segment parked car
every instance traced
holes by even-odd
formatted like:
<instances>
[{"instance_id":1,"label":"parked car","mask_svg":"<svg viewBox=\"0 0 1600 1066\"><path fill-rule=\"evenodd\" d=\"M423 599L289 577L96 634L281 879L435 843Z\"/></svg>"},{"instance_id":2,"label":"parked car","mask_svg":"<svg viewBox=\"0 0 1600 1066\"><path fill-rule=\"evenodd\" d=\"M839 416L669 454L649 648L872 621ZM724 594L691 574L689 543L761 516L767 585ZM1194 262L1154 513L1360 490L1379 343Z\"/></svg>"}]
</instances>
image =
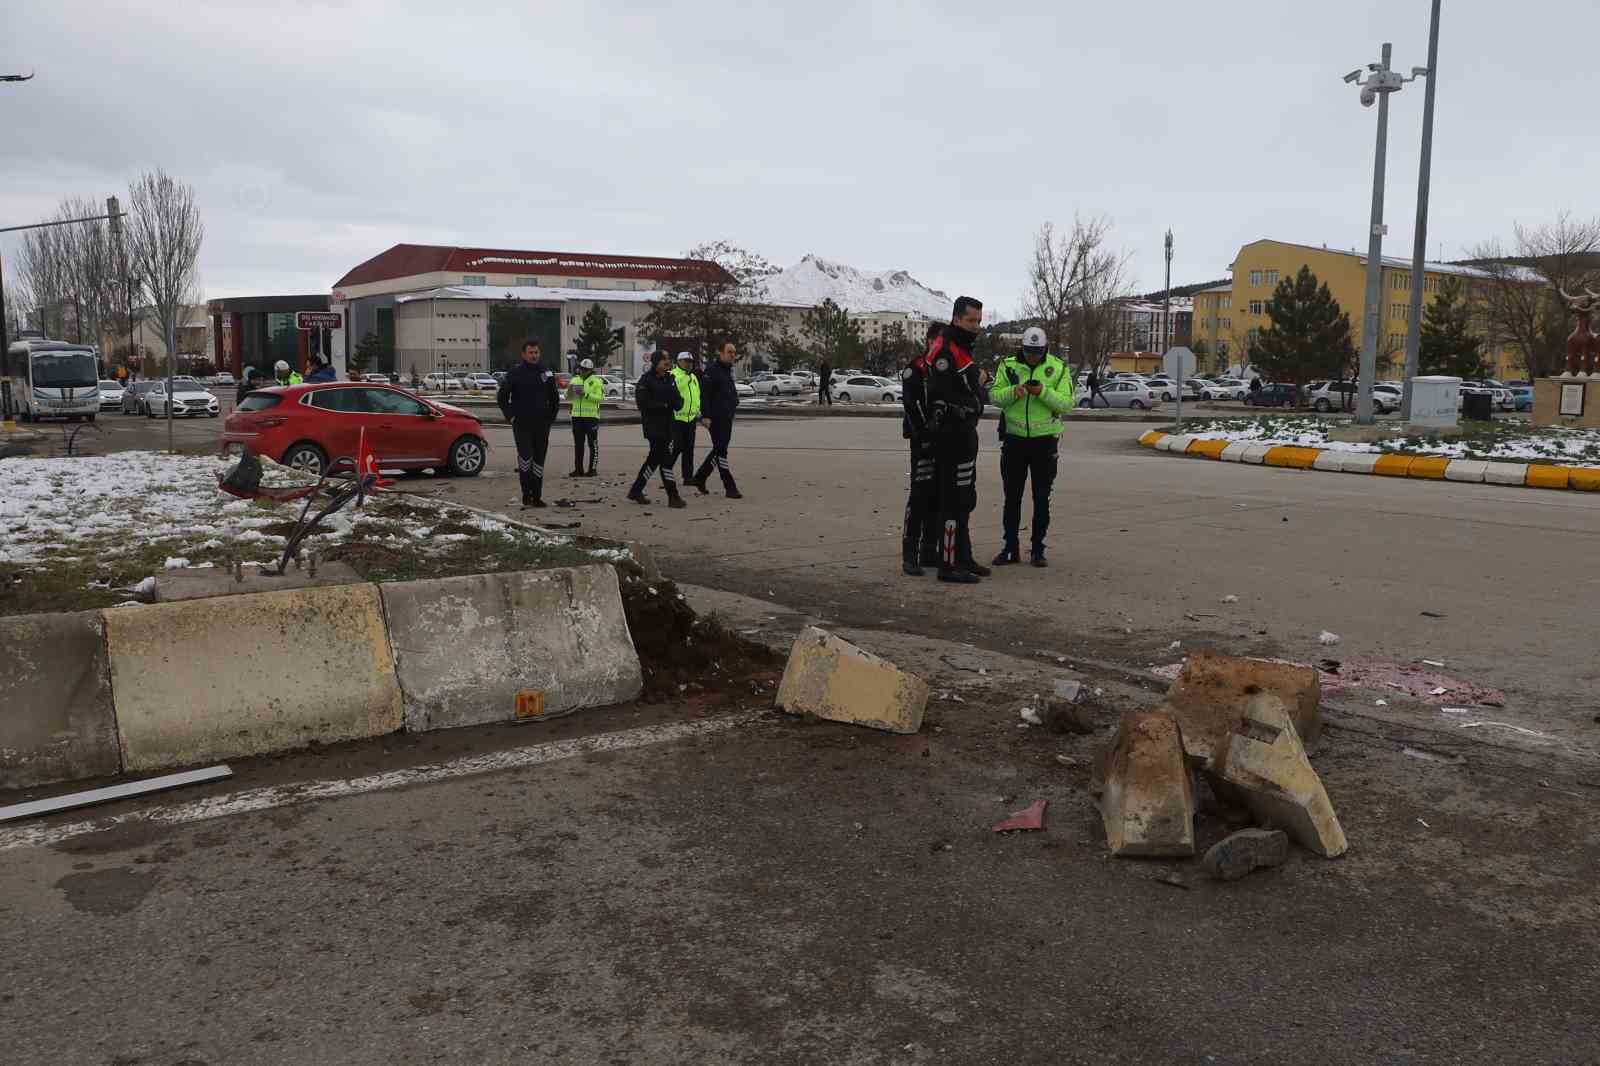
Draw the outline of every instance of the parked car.
<instances>
[{"instance_id":1,"label":"parked car","mask_svg":"<svg viewBox=\"0 0 1600 1066\"><path fill-rule=\"evenodd\" d=\"M1534 402L1534 391L1532 387L1527 385L1517 386L1510 386L1514 406L1514 410L1519 412L1532 410Z\"/></svg>"},{"instance_id":2,"label":"parked car","mask_svg":"<svg viewBox=\"0 0 1600 1066\"><path fill-rule=\"evenodd\" d=\"M222 424L221 449L227 455L249 450L310 474L321 475L338 459L356 459L362 432L383 468L422 469L467 476L481 474L486 462L488 447L479 418L455 406L421 398L398 387L362 381L267 387L249 394Z\"/></svg>"},{"instance_id":3,"label":"parked car","mask_svg":"<svg viewBox=\"0 0 1600 1066\"><path fill-rule=\"evenodd\" d=\"M628 400L634 398L635 388L634 383L625 381L619 377L607 375L601 378L604 384L603 395L605 399Z\"/></svg>"},{"instance_id":4,"label":"parked car","mask_svg":"<svg viewBox=\"0 0 1600 1066\"><path fill-rule=\"evenodd\" d=\"M745 382L735 382L735 388L736 394L740 397L750 397L755 395L755 391L751 385ZM629 386L631 396L632 386Z\"/></svg>"},{"instance_id":5,"label":"parked car","mask_svg":"<svg viewBox=\"0 0 1600 1066\"><path fill-rule=\"evenodd\" d=\"M424 375L422 382L422 388L426 390L443 391L462 387L459 373L437 371Z\"/></svg>"},{"instance_id":6,"label":"parked car","mask_svg":"<svg viewBox=\"0 0 1600 1066\"><path fill-rule=\"evenodd\" d=\"M106 379L98 382L101 410L120 410L124 394L124 386L116 380Z\"/></svg>"},{"instance_id":7,"label":"parked car","mask_svg":"<svg viewBox=\"0 0 1600 1066\"><path fill-rule=\"evenodd\" d=\"M814 372L806 370L797 370L789 372L789 376L793 378L803 386L809 389L815 389L818 384L818 380L817 376Z\"/></svg>"},{"instance_id":8,"label":"parked car","mask_svg":"<svg viewBox=\"0 0 1600 1066\"><path fill-rule=\"evenodd\" d=\"M1269 407L1294 407L1300 405L1300 390L1294 383L1273 383L1264 385L1258 390L1248 391L1244 401L1247 405Z\"/></svg>"},{"instance_id":9,"label":"parked car","mask_svg":"<svg viewBox=\"0 0 1600 1066\"><path fill-rule=\"evenodd\" d=\"M1201 398L1209 400L1243 400L1249 391L1248 383L1236 378L1218 378L1202 389Z\"/></svg>"},{"instance_id":10,"label":"parked car","mask_svg":"<svg viewBox=\"0 0 1600 1066\"><path fill-rule=\"evenodd\" d=\"M219 417L220 409L217 399L194 378L174 378L171 405L173 418L200 417ZM153 388L144 396L145 414L150 418L167 417L168 398L165 381L156 381Z\"/></svg>"},{"instance_id":11,"label":"parked car","mask_svg":"<svg viewBox=\"0 0 1600 1066\"><path fill-rule=\"evenodd\" d=\"M230 372L223 371L216 375L215 380L215 384L222 386L232 386L236 384L236 380Z\"/></svg>"},{"instance_id":12,"label":"parked car","mask_svg":"<svg viewBox=\"0 0 1600 1066\"><path fill-rule=\"evenodd\" d=\"M750 385L756 394L771 396L792 395L800 395L805 389L798 382L789 376L770 372L758 372L750 379Z\"/></svg>"},{"instance_id":13,"label":"parked car","mask_svg":"<svg viewBox=\"0 0 1600 1066\"><path fill-rule=\"evenodd\" d=\"M858 375L846 379L835 386L834 391L835 398L842 402L899 402L902 392L900 384L889 379L868 375Z\"/></svg>"},{"instance_id":14,"label":"parked car","mask_svg":"<svg viewBox=\"0 0 1600 1066\"><path fill-rule=\"evenodd\" d=\"M465 388L473 390L497 390L499 383L493 376L487 373L481 372L465 375L462 379L462 383Z\"/></svg>"},{"instance_id":15,"label":"parked car","mask_svg":"<svg viewBox=\"0 0 1600 1066\"><path fill-rule=\"evenodd\" d=\"M360 380L368 383L387 384L391 383L391 379L388 374L380 372L363 372L361 376Z\"/></svg>"},{"instance_id":16,"label":"parked car","mask_svg":"<svg viewBox=\"0 0 1600 1066\"><path fill-rule=\"evenodd\" d=\"M1463 388L1470 386L1480 390L1487 391L1491 394L1493 405L1503 411L1513 410L1515 406L1515 401L1510 388L1494 380L1483 380L1479 381L1462 381Z\"/></svg>"},{"instance_id":17,"label":"parked car","mask_svg":"<svg viewBox=\"0 0 1600 1066\"><path fill-rule=\"evenodd\" d=\"M1156 376L1145 380L1145 385L1160 396L1162 400L1169 402L1173 400L1177 394L1177 384L1165 376Z\"/></svg>"},{"instance_id":18,"label":"parked car","mask_svg":"<svg viewBox=\"0 0 1600 1066\"><path fill-rule=\"evenodd\" d=\"M1210 379L1190 378L1183 383L1183 393L1185 399L1198 400L1202 398L1203 390L1211 384Z\"/></svg>"},{"instance_id":19,"label":"parked car","mask_svg":"<svg viewBox=\"0 0 1600 1066\"><path fill-rule=\"evenodd\" d=\"M140 415L145 414L145 397L158 383L152 380L143 380L130 383L125 386L120 410L124 414Z\"/></svg>"},{"instance_id":20,"label":"parked car","mask_svg":"<svg viewBox=\"0 0 1600 1066\"><path fill-rule=\"evenodd\" d=\"M1159 394L1142 383L1118 378L1102 386L1101 393L1110 407L1125 407L1137 409L1152 409L1161 402Z\"/></svg>"}]
</instances>

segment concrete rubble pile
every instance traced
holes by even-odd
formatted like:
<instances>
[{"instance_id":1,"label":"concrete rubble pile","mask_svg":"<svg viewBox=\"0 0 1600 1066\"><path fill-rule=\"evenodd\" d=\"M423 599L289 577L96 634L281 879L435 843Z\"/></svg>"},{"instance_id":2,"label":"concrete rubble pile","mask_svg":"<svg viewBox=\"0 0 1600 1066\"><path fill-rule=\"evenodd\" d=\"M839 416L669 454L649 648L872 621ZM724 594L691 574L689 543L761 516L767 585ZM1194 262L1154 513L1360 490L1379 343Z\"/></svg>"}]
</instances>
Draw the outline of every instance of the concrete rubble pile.
<instances>
[{"instance_id":1,"label":"concrete rubble pile","mask_svg":"<svg viewBox=\"0 0 1600 1066\"><path fill-rule=\"evenodd\" d=\"M1196 771L1221 803L1247 811L1260 828L1240 831L1210 849L1203 864L1214 876L1231 880L1259 867L1280 865L1286 857L1288 839L1328 859L1345 853L1348 843L1323 784L1308 760L1321 736L1320 690L1315 668L1199 653L1190 658L1160 704L1153 708L1124 714L1114 737L1096 758L1091 781L1112 855L1186 857L1195 855Z\"/></svg>"}]
</instances>

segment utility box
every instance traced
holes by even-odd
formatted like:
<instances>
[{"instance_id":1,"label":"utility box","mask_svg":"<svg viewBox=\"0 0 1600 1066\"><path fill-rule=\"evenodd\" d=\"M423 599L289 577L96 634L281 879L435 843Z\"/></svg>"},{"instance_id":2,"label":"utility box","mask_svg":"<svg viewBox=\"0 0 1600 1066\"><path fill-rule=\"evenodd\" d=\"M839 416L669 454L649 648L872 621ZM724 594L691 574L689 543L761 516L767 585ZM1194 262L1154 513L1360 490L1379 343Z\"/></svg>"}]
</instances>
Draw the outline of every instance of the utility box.
<instances>
[{"instance_id":1,"label":"utility box","mask_svg":"<svg viewBox=\"0 0 1600 1066\"><path fill-rule=\"evenodd\" d=\"M1419 376L1411 379L1412 391L1412 411L1410 425L1429 428L1452 428L1458 425L1458 412L1461 378L1449 376Z\"/></svg>"}]
</instances>

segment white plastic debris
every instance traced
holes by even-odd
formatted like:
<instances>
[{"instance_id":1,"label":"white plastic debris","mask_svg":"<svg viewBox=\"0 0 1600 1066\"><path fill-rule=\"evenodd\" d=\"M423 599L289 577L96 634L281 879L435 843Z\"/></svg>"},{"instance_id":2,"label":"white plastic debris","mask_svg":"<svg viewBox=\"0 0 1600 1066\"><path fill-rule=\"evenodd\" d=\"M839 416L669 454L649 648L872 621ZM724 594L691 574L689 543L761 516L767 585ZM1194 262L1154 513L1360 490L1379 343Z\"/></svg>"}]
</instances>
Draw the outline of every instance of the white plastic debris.
<instances>
[{"instance_id":1,"label":"white plastic debris","mask_svg":"<svg viewBox=\"0 0 1600 1066\"><path fill-rule=\"evenodd\" d=\"M1340 643L1341 639L1339 635L1323 629L1318 638L1320 644L1327 646L1335 645Z\"/></svg>"},{"instance_id":2,"label":"white plastic debris","mask_svg":"<svg viewBox=\"0 0 1600 1066\"><path fill-rule=\"evenodd\" d=\"M1028 725L1039 726L1043 724L1042 720L1036 710L1033 706L1026 706L1021 709L1020 714L1022 721Z\"/></svg>"},{"instance_id":3,"label":"white plastic debris","mask_svg":"<svg viewBox=\"0 0 1600 1066\"><path fill-rule=\"evenodd\" d=\"M1445 662L1428 659L1422 659L1418 661L1422 664L1435 667L1442 668L1446 665Z\"/></svg>"},{"instance_id":4,"label":"white plastic debris","mask_svg":"<svg viewBox=\"0 0 1600 1066\"><path fill-rule=\"evenodd\" d=\"M1461 707L1441 707L1441 713L1456 715L1464 715L1470 713L1470 709Z\"/></svg>"},{"instance_id":5,"label":"white plastic debris","mask_svg":"<svg viewBox=\"0 0 1600 1066\"><path fill-rule=\"evenodd\" d=\"M1445 694L1449 691L1446 687L1441 686L1431 689L1429 694L1436 696Z\"/></svg>"},{"instance_id":6,"label":"white plastic debris","mask_svg":"<svg viewBox=\"0 0 1600 1066\"><path fill-rule=\"evenodd\" d=\"M1378 699L1375 701L1375 705L1381 707L1388 706L1388 701L1383 699Z\"/></svg>"},{"instance_id":7,"label":"white plastic debris","mask_svg":"<svg viewBox=\"0 0 1600 1066\"><path fill-rule=\"evenodd\" d=\"M164 569L173 570L186 568L191 565L191 561L186 557L168 557L163 564Z\"/></svg>"},{"instance_id":8,"label":"white plastic debris","mask_svg":"<svg viewBox=\"0 0 1600 1066\"><path fill-rule=\"evenodd\" d=\"M1239 602L1239 596L1230 594L1223 596L1221 602L1225 604L1231 604Z\"/></svg>"},{"instance_id":9,"label":"white plastic debris","mask_svg":"<svg viewBox=\"0 0 1600 1066\"><path fill-rule=\"evenodd\" d=\"M148 595L154 592L156 584L154 576L148 576L132 587L131 591L137 595Z\"/></svg>"},{"instance_id":10,"label":"white plastic debris","mask_svg":"<svg viewBox=\"0 0 1600 1066\"><path fill-rule=\"evenodd\" d=\"M1181 640L1173 640L1169 645L1169 650L1178 650L1181 646Z\"/></svg>"}]
</instances>

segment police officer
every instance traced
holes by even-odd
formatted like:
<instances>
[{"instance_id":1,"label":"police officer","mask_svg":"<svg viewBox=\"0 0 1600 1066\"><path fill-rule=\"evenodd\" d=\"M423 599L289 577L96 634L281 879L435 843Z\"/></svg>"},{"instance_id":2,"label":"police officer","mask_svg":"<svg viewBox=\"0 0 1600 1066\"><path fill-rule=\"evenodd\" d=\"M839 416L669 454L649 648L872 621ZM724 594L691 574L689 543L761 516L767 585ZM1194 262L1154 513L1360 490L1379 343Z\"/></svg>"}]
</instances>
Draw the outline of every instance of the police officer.
<instances>
[{"instance_id":1,"label":"police officer","mask_svg":"<svg viewBox=\"0 0 1600 1066\"><path fill-rule=\"evenodd\" d=\"M297 385L302 383L301 375L293 370L288 362L280 359L274 364L275 384L282 386Z\"/></svg>"},{"instance_id":2,"label":"police officer","mask_svg":"<svg viewBox=\"0 0 1600 1066\"><path fill-rule=\"evenodd\" d=\"M938 485L934 443L930 430L927 389L928 371L927 352L939 336L942 327L935 322L928 327L924 349L902 372L903 436L910 444L910 482L904 518L902 543L903 573L909 576L924 576L924 567L939 565Z\"/></svg>"},{"instance_id":3,"label":"police officer","mask_svg":"<svg viewBox=\"0 0 1600 1066\"><path fill-rule=\"evenodd\" d=\"M676 459L681 457L683 482L690 483L695 478L694 456L697 428L701 413L701 383L694 367L694 357L689 351L680 351L677 356L672 378L683 403L675 415L673 447Z\"/></svg>"},{"instance_id":4,"label":"police officer","mask_svg":"<svg viewBox=\"0 0 1600 1066\"><path fill-rule=\"evenodd\" d=\"M497 404L503 415L512 425L517 452L523 507L543 508L542 487L550 430L559 409L559 393L554 372L541 364L541 342L530 338L523 344L520 363L509 371L497 391Z\"/></svg>"},{"instance_id":5,"label":"police officer","mask_svg":"<svg viewBox=\"0 0 1600 1066\"><path fill-rule=\"evenodd\" d=\"M1073 408L1075 400L1070 371L1058 358L1048 353L1044 330L1032 326L1024 332L1020 355L1007 358L1000 364L990 391L990 401L1002 410L1004 429L1000 466L1004 492L1003 522L1004 546L992 562L997 566L1020 562L1019 526L1024 486L1031 477L1033 505L1030 560L1033 566L1046 567L1045 540L1050 521L1050 493L1057 471L1057 447L1063 416Z\"/></svg>"},{"instance_id":6,"label":"police officer","mask_svg":"<svg viewBox=\"0 0 1600 1066\"><path fill-rule=\"evenodd\" d=\"M940 532L942 538L938 580L971 584L992 572L974 559L968 523L976 502L977 425L985 405L979 370L971 355L982 320L982 303L972 297L960 296L954 303L951 323L943 327L925 358L928 365L927 394L929 405L929 424L934 446L938 487Z\"/></svg>"},{"instance_id":7,"label":"police officer","mask_svg":"<svg viewBox=\"0 0 1600 1066\"><path fill-rule=\"evenodd\" d=\"M706 484L713 465L720 475L727 499L741 499L742 495L737 488L728 463L728 452L735 415L739 402L732 369L738 355L734 341L726 340L720 346L717 359L708 367L703 382L702 409L711 437L711 451L690 482L702 494L708 494Z\"/></svg>"},{"instance_id":8,"label":"police officer","mask_svg":"<svg viewBox=\"0 0 1600 1066\"><path fill-rule=\"evenodd\" d=\"M650 447L648 456L627 496L634 503L647 504L651 501L642 493L651 476L658 470L671 508L684 508L686 504L679 494L673 473L675 412L683 405L671 372L671 358L665 350L658 350L653 353L651 366L637 382L635 392L636 405L641 412L643 432Z\"/></svg>"},{"instance_id":9,"label":"police officer","mask_svg":"<svg viewBox=\"0 0 1600 1066\"><path fill-rule=\"evenodd\" d=\"M586 357L578 365L578 372L569 385L570 415L574 445L574 466L569 477L597 477L599 412L604 393L604 381L594 373L594 362ZM589 452L589 463L586 471L584 464L586 444Z\"/></svg>"}]
</instances>

